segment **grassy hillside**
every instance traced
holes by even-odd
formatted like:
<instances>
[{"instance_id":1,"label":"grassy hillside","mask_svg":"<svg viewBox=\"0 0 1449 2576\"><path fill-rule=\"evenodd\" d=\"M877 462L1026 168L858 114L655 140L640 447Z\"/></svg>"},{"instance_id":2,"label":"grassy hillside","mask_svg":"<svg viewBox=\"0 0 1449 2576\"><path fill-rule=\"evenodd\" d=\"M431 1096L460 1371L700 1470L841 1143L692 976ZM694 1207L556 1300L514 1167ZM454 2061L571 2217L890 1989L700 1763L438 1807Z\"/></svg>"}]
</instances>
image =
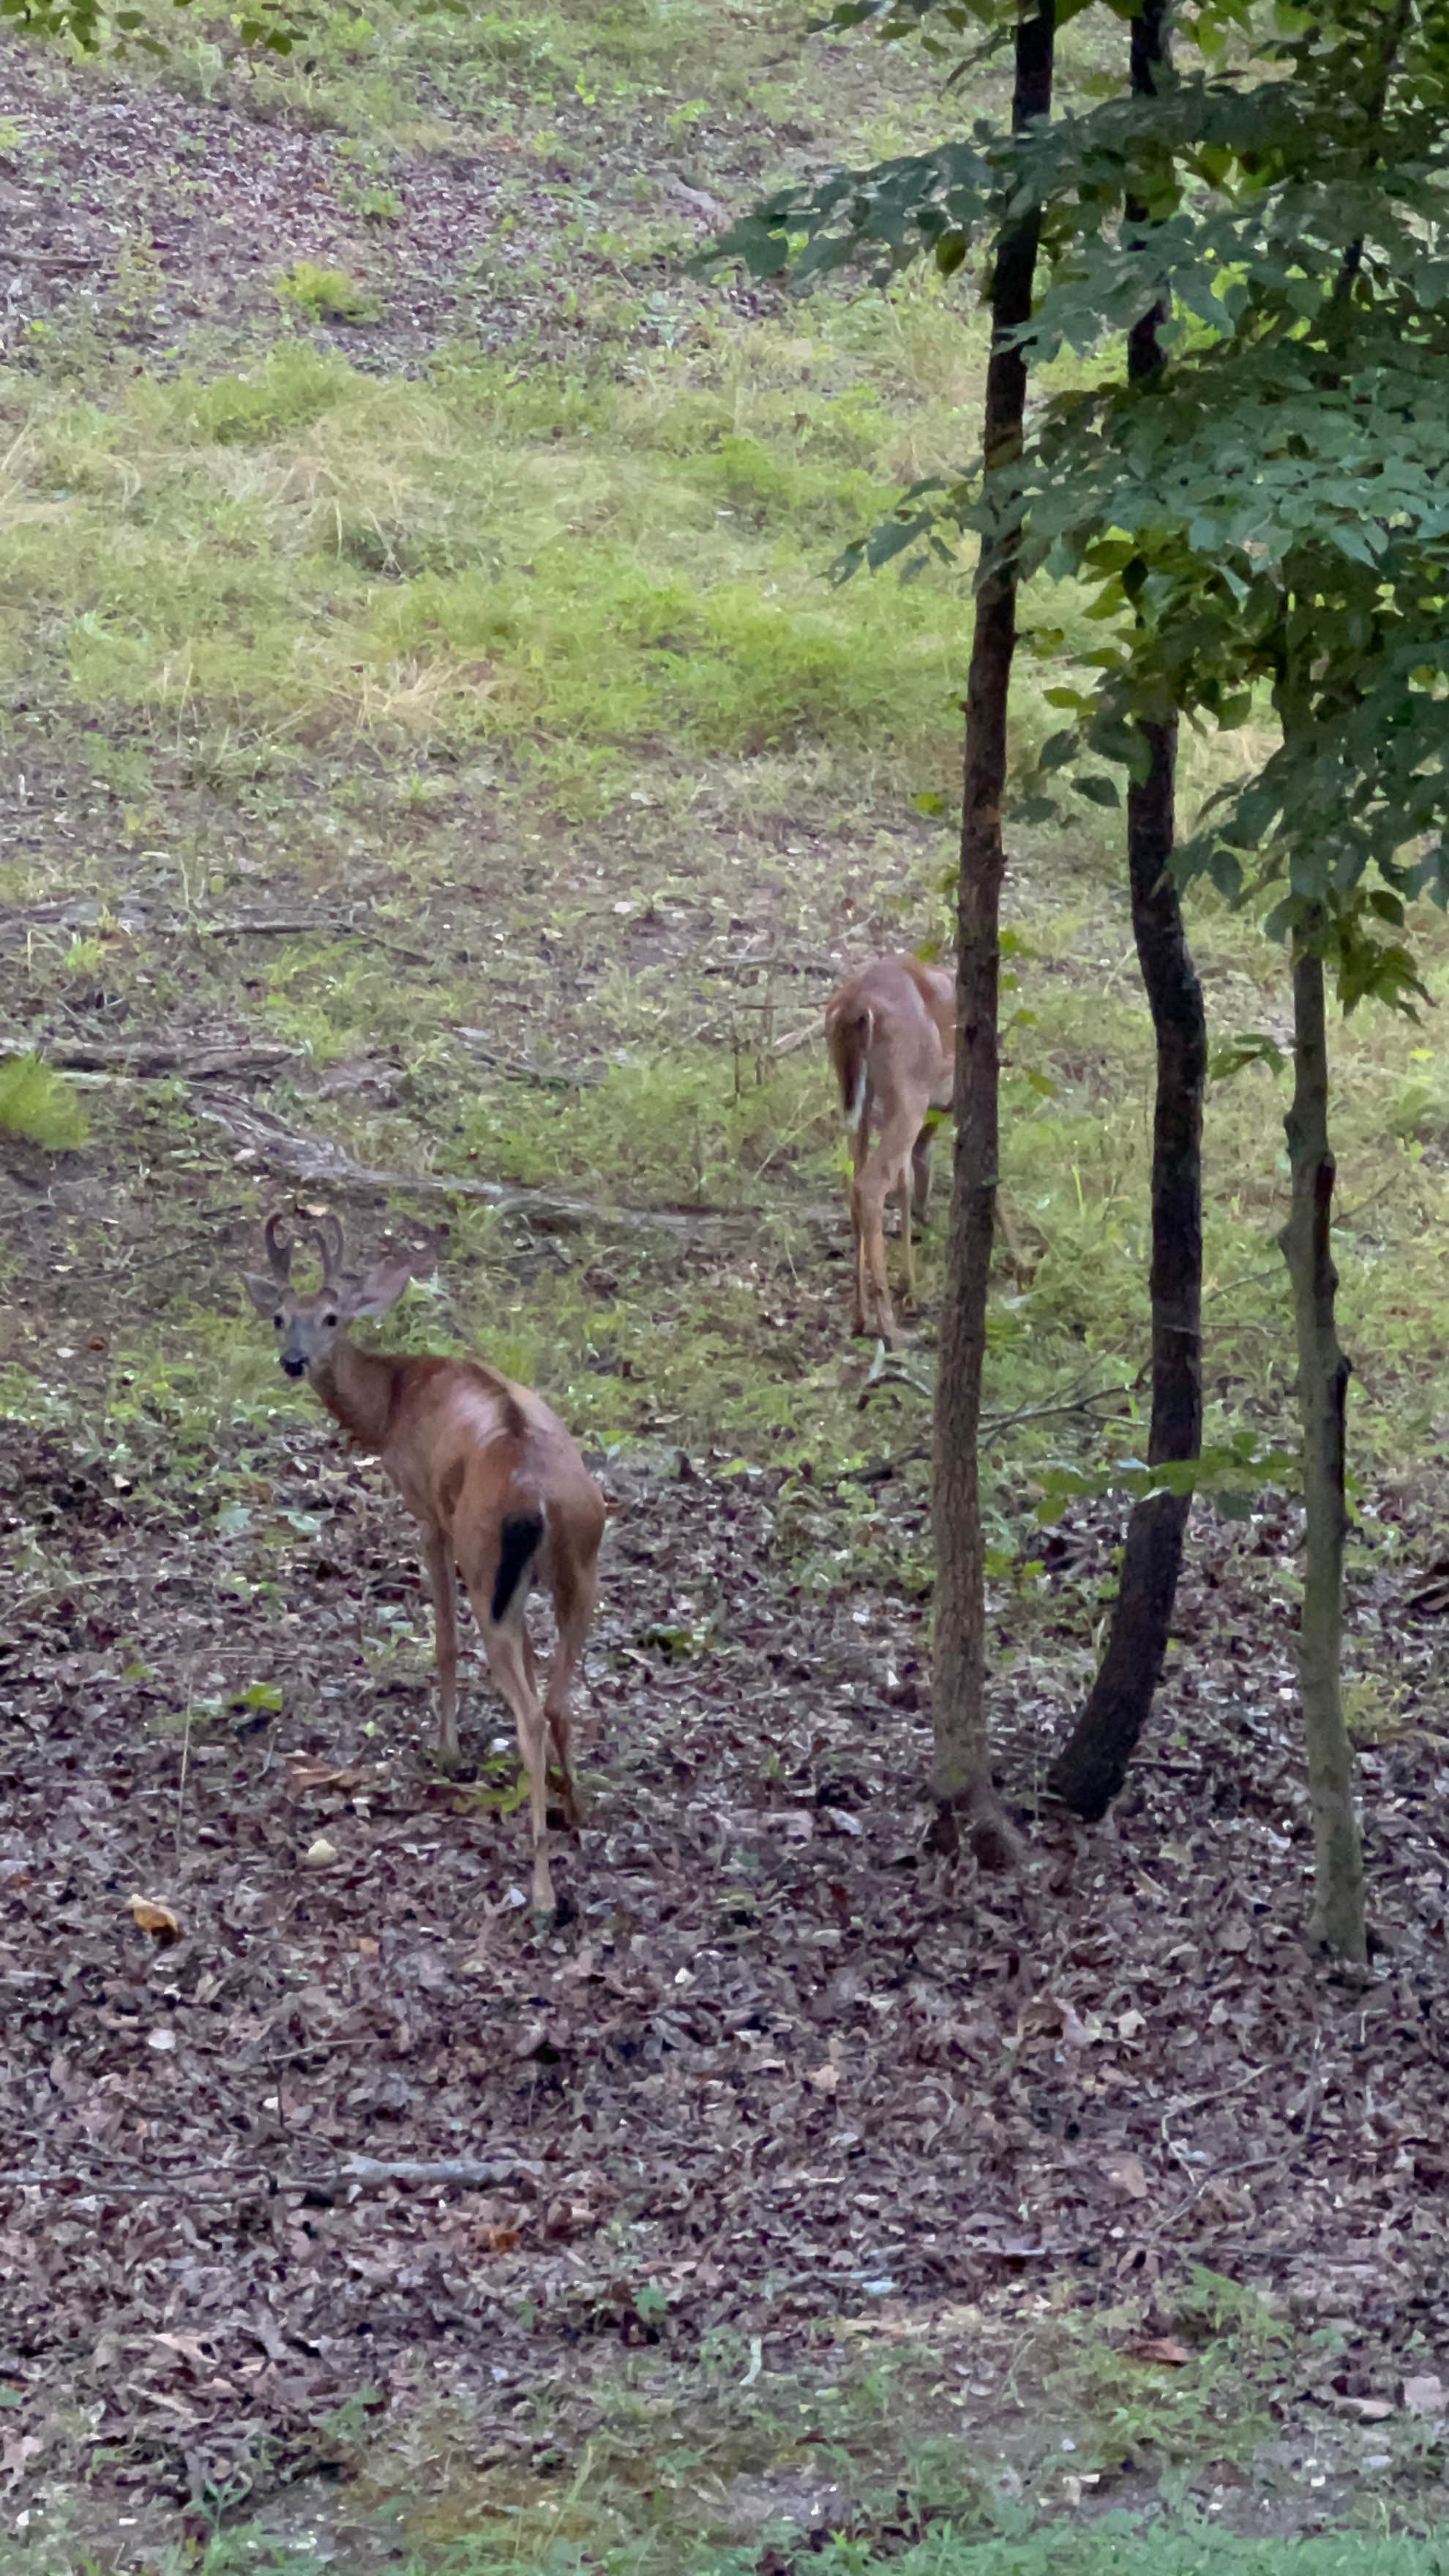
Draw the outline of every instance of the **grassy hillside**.
<instances>
[{"instance_id":1,"label":"grassy hillside","mask_svg":"<svg viewBox=\"0 0 1449 2576\"><path fill-rule=\"evenodd\" d=\"M682 274L711 217L790 166L928 135L942 112L919 65L860 46L808 44L763 8L639 8L450 20L327 19L303 66L249 65L191 38L139 101L143 154L118 147L113 77L12 50L9 166L41 214L55 194L90 255L83 286L37 266L10 332L0 510L0 643L14 764L3 883L16 953L8 1035L64 1056L173 1028L187 1041L283 1046L265 1095L275 1114L381 1171L555 1184L599 1200L746 1214L687 1280L625 1238L605 1270L529 1256L488 1217L455 1207L454 1325L550 1383L597 1441L713 1434L754 1454L854 1455L854 1362L841 1349L840 1149L812 1022L835 975L871 944L943 934L968 599L963 578L829 584L830 565L909 478L970 450L983 351L971 291L834 292L803 305ZM1008 1082L1007 1187L1032 1262L998 1316L997 1401L1017 1412L1082 1377L1128 1385L1142 1357L1143 1022L1107 816L1018 845L1013 894L1021 979ZM221 1193L227 1251L240 1240L235 1144L198 1119L201 1092L90 1072L90 1145L58 1173L78 1295L108 1308L107 1355L52 1367L33 1293L53 1267L24 1222L13 1234L8 1400L26 1415L111 1399L144 1367L160 1409L269 1391L265 1357L234 1331L198 1194ZM1449 1103L1416 1030L1354 1028L1341 1055L1348 1325L1364 1371L1367 1438L1385 1456L1428 1431L1422 1360L1443 1329L1411 1249L1442 1212L1434 1150ZM1282 1189L1272 1078L1255 1071L1213 1101L1209 1359L1224 1419L1280 1417L1288 1350L1273 1243ZM1218 1034L1282 1023L1279 965L1249 930L1209 912L1196 925ZM1055 667L1024 660L1016 710L1022 745L1042 737ZM112 1239L136 1224L155 1247L141 1295ZM86 1172L120 1185L102 1232L87 1220ZM1199 788L1241 751L1206 743L1188 761ZM97 151L59 150L67 101ZM103 191L131 218L97 242ZM1073 601L1040 603L1072 642Z\"/></svg>"}]
</instances>

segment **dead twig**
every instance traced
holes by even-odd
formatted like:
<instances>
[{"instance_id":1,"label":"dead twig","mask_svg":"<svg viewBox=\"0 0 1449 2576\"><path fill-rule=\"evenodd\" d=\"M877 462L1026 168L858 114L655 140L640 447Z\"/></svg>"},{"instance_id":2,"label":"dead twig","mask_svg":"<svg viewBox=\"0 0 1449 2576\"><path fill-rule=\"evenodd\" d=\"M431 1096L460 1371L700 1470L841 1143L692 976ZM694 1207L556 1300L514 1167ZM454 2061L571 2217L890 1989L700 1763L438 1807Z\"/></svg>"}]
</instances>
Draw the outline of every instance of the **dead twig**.
<instances>
[{"instance_id":1,"label":"dead twig","mask_svg":"<svg viewBox=\"0 0 1449 2576\"><path fill-rule=\"evenodd\" d=\"M508 1081L524 1083L552 1090L571 1091L596 1087L603 1077L601 1068L568 1070L544 1068L525 1060L502 1056L495 1051L482 1031L460 1026L453 1032L467 1048L469 1053Z\"/></svg>"},{"instance_id":2,"label":"dead twig","mask_svg":"<svg viewBox=\"0 0 1449 2576\"><path fill-rule=\"evenodd\" d=\"M931 1383L914 1373L901 1359L890 1353L883 1340L878 1342L870 1368L861 1386L857 1399L857 1410L865 1411L873 1394L883 1386L903 1385L928 1400L934 1391Z\"/></svg>"},{"instance_id":3,"label":"dead twig","mask_svg":"<svg viewBox=\"0 0 1449 2576\"><path fill-rule=\"evenodd\" d=\"M997 1436L1003 1431L1023 1422L1089 1410L1092 1406L1119 1396L1130 1395L1135 1391L1133 1385L1129 1383L1082 1393L1041 1407L1023 1407L998 1417L984 1417L980 1428L983 1436Z\"/></svg>"},{"instance_id":4,"label":"dead twig","mask_svg":"<svg viewBox=\"0 0 1449 2576\"><path fill-rule=\"evenodd\" d=\"M817 1018L805 1027L787 1034L776 1041L770 1051L777 1058L792 1052L813 1040L823 1040L824 1024L823 1019Z\"/></svg>"},{"instance_id":5,"label":"dead twig","mask_svg":"<svg viewBox=\"0 0 1449 2576\"><path fill-rule=\"evenodd\" d=\"M1202 2176L1192 2191L1165 2216L1141 2241L1149 2245L1158 2243L1176 2227L1179 2222L1213 2184L1244 2173L1284 2164L1289 2160L1282 2153L1250 2157L1228 2165L1217 2167Z\"/></svg>"}]
</instances>

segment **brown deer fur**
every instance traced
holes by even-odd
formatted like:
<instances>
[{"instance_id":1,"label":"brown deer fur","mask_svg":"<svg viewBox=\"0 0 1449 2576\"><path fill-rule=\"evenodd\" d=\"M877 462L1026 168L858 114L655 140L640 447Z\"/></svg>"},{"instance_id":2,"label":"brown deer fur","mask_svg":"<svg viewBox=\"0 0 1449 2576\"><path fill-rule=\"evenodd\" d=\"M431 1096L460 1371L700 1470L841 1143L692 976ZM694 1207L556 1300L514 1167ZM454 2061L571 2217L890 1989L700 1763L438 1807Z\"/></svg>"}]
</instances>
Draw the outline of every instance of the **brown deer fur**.
<instances>
[{"instance_id":1,"label":"brown deer fur","mask_svg":"<svg viewBox=\"0 0 1449 2576\"><path fill-rule=\"evenodd\" d=\"M386 1313L411 1276L407 1260L383 1261L358 1285L341 1281L342 1232L317 1232L324 1265L321 1288L304 1295L290 1285L291 1244L280 1240L276 1215L265 1229L270 1276L245 1281L257 1309L274 1317L282 1369L307 1380L344 1431L380 1463L423 1531L425 1563L435 1609L439 1699L439 1758L449 1766L458 1760L456 1568L472 1606L493 1680L513 1713L529 1782L536 1910L551 1914L554 1901L546 1847L546 1748L551 1733L563 1779L565 1820L578 1821L570 1752L569 1694L598 1594L596 1566L606 1515L602 1496L565 1425L538 1396L477 1361L371 1353L351 1342L345 1329L355 1318ZM535 1578L551 1590L559 1626L557 1651L543 1702L526 1620L527 1596Z\"/></svg>"},{"instance_id":2,"label":"brown deer fur","mask_svg":"<svg viewBox=\"0 0 1449 2576\"><path fill-rule=\"evenodd\" d=\"M884 1233L885 1208L893 1193L900 1199L908 1298L915 1299L912 1217L924 1218L929 1201L932 1112L950 1108L954 1080L955 972L898 953L873 960L841 986L826 1008L826 1036L853 1148L854 1331L894 1340L896 1327L887 1278Z\"/></svg>"}]
</instances>

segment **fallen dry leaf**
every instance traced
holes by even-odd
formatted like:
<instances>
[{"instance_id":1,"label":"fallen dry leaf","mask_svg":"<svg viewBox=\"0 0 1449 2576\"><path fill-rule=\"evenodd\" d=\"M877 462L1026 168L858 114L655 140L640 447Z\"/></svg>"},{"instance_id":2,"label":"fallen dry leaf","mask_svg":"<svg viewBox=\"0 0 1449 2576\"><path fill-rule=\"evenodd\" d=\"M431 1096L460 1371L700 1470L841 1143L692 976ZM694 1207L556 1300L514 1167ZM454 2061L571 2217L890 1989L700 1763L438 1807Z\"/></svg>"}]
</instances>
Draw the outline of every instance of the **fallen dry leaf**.
<instances>
[{"instance_id":1,"label":"fallen dry leaf","mask_svg":"<svg viewBox=\"0 0 1449 2576\"><path fill-rule=\"evenodd\" d=\"M181 1937L181 1923L172 1908L134 1892L129 1900L132 1916L139 1929L155 1937L162 1946L168 1946Z\"/></svg>"},{"instance_id":2,"label":"fallen dry leaf","mask_svg":"<svg viewBox=\"0 0 1449 2576\"><path fill-rule=\"evenodd\" d=\"M1142 2200L1148 2196L1148 2182L1141 2159L1133 2153L1123 2153L1108 2159L1106 2167L1107 2178L1131 2199Z\"/></svg>"},{"instance_id":3,"label":"fallen dry leaf","mask_svg":"<svg viewBox=\"0 0 1449 2576\"><path fill-rule=\"evenodd\" d=\"M1420 2416L1428 2416L1444 2412L1446 2404L1444 2386L1438 2375L1427 2374L1405 2379L1402 2385L1402 2404L1407 2412Z\"/></svg>"},{"instance_id":4,"label":"fallen dry leaf","mask_svg":"<svg viewBox=\"0 0 1449 2576\"><path fill-rule=\"evenodd\" d=\"M1173 2338L1161 2336L1143 2338L1124 2347L1125 2356L1147 2364L1174 2367L1188 2366L1195 2357L1191 2350Z\"/></svg>"},{"instance_id":5,"label":"fallen dry leaf","mask_svg":"<svg viewBox=\"0 0 1449 2576\"><path fill-rule=\"evenodd\" d=\"M296 1757L289 1763L285 1778L287 1793L295 1798L326 1790L346 1791L357 1787L368 1774L359 1766L338 1766L334 1761L308 1757Z\"/></svg>"}]
</instances>

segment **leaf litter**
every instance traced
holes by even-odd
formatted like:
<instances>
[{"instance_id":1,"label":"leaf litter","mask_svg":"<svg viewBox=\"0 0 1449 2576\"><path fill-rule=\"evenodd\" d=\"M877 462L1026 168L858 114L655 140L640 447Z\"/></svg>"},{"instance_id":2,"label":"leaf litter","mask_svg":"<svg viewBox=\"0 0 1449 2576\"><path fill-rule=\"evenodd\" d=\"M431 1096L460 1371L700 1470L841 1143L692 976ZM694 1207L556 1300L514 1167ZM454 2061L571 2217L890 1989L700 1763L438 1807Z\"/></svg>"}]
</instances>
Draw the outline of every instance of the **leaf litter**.
<instances>
[{"instance_id":1,"label":"leaf litter","mask_svg":"<svg viewBox=\"0 0 1449 2576\"><path fill-rule=\"evenodd\" d=\"M1405 1629L1390 1585L1360 1586L1357 1642L1400 1679L1411 1714L1366 1757L1367 1839L1381 1949L1369 1980L1340 1980L1302 1947L1310 1839L1285 1635L1268 1644L1246 1584L1290 1527L1202 1525L1184 1603L1185 1638L1147 1756L1105 1831L1021 1809L1033 1846L1020 1880L981 1880L923 1855L927 1641L920 1604L845 1579L832 1597L804 1586L775 1532L774 1479L617 1469L603 1603L589 1660L588 1823L562 1854L560 1925L535 1937L504 1712L477 1690L470 1704L473 1779L433 1776L426 1626L404 1518L319 1429L287 1430L271 1462L271 1511L245 1532L185 1527L51 1434L11 1432L5 1537L16 1549L45 1531L57 1576L0 1648L7 2046L0 2082L0 2374L53 2463L65 2399L117 2478L180 2493L266 2453L276 2471L317 2457L324 2420L364 2385L401 2398L418 2371L486 2406L599 2340L690 2349L719 2325L786 2349L819 2328L977 2298L1103 2300L1170 2285L1189 2259L1269 2287L1305 2319L1353 2316L1342 2393L1426 2411L1443 2349L1444 1741L1433 1732L1438 1640ZM1019 1806L1057 1726L1050 1615L997 1694L1003 1775ZM408 1650L380 1658L363 1634L380 1606L408 1610ZM709 1651L680 1658L639 1642L671 1621L709 1632ZM326 1499L324 1531L308 1538L283 1517ZM1111 1526L1088 1510L1074 1534L1095 1555ZM1060 1644L1075 1638L1080 1596L1062 1591ZM1174 2365L1182 2347L1164 2334L1137 2351Z\"/></svg>"}]
</instances>

